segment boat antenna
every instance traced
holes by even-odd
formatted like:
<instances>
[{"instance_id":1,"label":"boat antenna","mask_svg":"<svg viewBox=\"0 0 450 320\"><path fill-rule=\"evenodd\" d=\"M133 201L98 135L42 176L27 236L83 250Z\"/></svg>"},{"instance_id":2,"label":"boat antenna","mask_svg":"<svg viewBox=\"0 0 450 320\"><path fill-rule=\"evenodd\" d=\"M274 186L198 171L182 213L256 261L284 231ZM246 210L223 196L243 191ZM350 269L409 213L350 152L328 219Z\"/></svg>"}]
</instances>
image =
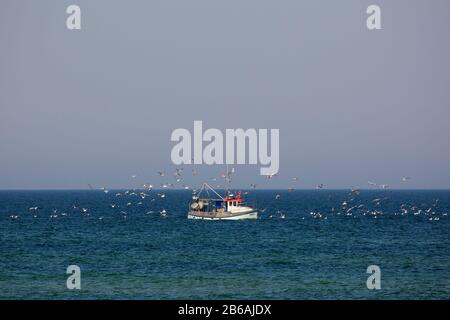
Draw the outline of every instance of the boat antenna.
<instances>
[{"instance_id":1,"label":"boat antenna","mask_svg":"<svg viewBox=\"0 0 450 320\"><path fill-rule=\"evenodd\" d=\"M229 166L227 162L226 167L226 189L227 193L230 189L229 187L230 183L230 175Z\"/></svg>"}]
</instances>

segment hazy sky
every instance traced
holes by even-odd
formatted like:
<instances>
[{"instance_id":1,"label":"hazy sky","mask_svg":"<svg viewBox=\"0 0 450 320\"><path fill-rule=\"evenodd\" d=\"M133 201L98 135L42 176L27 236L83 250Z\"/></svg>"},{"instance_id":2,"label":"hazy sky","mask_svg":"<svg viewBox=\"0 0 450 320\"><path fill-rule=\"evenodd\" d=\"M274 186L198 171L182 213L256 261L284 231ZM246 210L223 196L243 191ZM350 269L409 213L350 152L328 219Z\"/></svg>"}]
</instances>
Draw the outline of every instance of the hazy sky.
<instances>
[{"instance_id":1,"label":"hazy sky","mask_svg":"<svg viewBox=\"0 0 450 320\"><path fill-rule=\"evenodd\" d=\"M32 1L2 0L0 6L0 188L86 188L88 184L113 188L127 187L144 182L154 183L173 182L170 172L175 168L170 159L170 133L177 128L193 129L193 120L202 120L206 128L280 128L280 176L268 181L259 176L259 166L236 166L234 185L242 187L254 183L267 188L284 187L311 188L322 182L328 188L368 187L367 180L388 184L396 188L450 188L450 0L348 1L252 0L68 1ZM187 184L197 184L225 170L223 166L195 166L201 175L192 179L190 166L185 166ZM66 7L71 4L80 5L82 12L82 30L72 32L66 28ZM382 8L382 30L370 31L366 28L366 7L375 3ZM158 178L158 170L168 171L170 177ZM411 176L409 183L401 183L401 176ZM291 176L299 176L297 184L290 181ZM131 174L139 177L131 181Z\"/></svg>"}]
</instances>

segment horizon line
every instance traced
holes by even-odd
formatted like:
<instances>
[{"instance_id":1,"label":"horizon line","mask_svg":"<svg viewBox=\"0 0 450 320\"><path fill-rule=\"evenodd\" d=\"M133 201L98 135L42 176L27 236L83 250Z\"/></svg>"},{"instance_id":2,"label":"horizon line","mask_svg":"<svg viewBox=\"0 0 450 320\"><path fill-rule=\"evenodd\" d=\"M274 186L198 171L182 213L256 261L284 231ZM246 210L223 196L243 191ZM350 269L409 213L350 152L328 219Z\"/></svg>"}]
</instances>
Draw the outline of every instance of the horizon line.
<instances>
[{"instance_id":1,"label":"horizon line","mask_svg":"<svg viewBox=\"0 0 450 320\"><path fill-rule=\"evenodd\" d=\"M229 188L229 190L243 190L247 191L270 190L275 190L279 191L293 189L290 191L347 191L352 189L350 188L324 188L320 189L314 188L293 188L289 187L281 188L258 188L254 189L250 188L240 188L236 187L234 188ZM0 192L5 191L91 191L104 192L100 189L78 188L9 188L0 188ZM450 191L450 188L390 188L386 189L366 188L359 188L354 190L363 191ZM181 188L154 188L150 189L140 188L112 188L110 189L106 189L110 192L115 191L133 190L156 191L188 191L197 190L200 188L191 188L187 189ZM214 188L217 190L227 190L227 188Z\"/></svg>"}]
</instances>

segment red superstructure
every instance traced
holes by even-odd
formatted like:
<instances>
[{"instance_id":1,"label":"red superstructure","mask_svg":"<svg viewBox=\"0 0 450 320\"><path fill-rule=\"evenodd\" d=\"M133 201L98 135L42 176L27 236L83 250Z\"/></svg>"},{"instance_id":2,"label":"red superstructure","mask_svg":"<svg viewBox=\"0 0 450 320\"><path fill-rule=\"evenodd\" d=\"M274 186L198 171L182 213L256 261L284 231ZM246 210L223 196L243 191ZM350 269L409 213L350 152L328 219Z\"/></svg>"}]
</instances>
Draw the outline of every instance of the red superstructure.
<instances>
[{"instance_id":1,"label":"red superstructure","mask_svg":"<svg viewBox=\"0 0 450 320\"><path fill-rule=\"evenodd\" d=\"M241 192L238 192L236 198L235 196L231 194L231 196L227 191L227 196L224 198L224 202L230 202L234 201L240 203L244 202L244 200L245 199L241 198Z\"/></svg>"}]
</instances>

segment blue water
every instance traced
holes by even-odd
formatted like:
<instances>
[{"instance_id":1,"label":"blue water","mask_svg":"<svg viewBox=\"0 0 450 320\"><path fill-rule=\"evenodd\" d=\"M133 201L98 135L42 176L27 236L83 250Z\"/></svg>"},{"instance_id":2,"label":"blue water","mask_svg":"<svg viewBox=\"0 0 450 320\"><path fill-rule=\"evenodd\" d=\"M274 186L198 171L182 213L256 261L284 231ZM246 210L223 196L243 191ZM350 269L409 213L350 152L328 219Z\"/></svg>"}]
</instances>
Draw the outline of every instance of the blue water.
<instances>
[{"instance_id":1,"label":"blue water","mask_svg":"<svg viewBox=\"0 0 450 320\"><path fill-rule=\"evenodd\" d=\"M259 209L265 209L256 221L194 221L185 219L191 191L164 191L166 197L161 199L154 190L143 200L137 195L116 196L116 190L105 194L99 191L0 191L0 298L41 299L336 299L450 299L450 220L450 191L363 191L358 195L350 195L348 191L315 190L307 191L251 191L247 200L256 203ZM66 285L66 267L73 264L81 267L81 290L67 290ZM368 265L378 265L381 269L381 290L367 290ZM161 209L167 210L167 218L160 215ZM28 209L38 205L37 211ZM282 196L275 201L275 194Z\"/></svg>"}]
</instances>

